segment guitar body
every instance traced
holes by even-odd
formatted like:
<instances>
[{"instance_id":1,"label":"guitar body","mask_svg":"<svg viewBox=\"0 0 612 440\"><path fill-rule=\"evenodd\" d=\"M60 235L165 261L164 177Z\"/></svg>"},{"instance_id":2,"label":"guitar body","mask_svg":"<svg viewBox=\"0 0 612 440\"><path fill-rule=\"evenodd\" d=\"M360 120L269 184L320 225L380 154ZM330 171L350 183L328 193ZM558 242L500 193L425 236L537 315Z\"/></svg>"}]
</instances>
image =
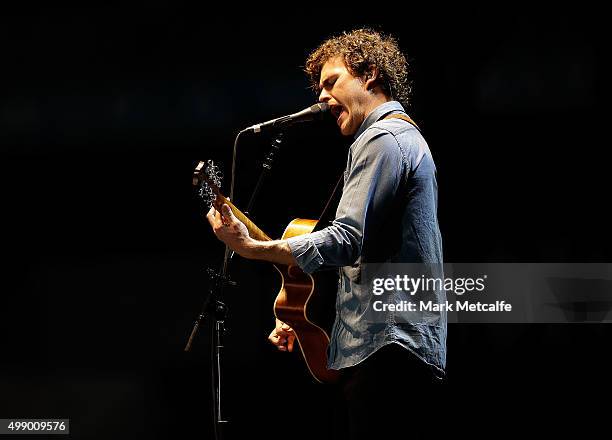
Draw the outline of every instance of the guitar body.
<instances>
[{"instance_id":1,"label":"guitar body","mask_svg":"<svg viewBox=\"0 0 612 440\"><path fill-rule=\"evenodd\" d=\"M288 266L274 264L281 276L282 284L274 304L274 313L277 318L291 326L294 331L301 351L309 371L317 381L328 383L337 381L340 375L339 371L327 369L327 349L329 345L331 330L335 317L335 303L337 286L335 274L328 271L317 272L314 276L304 273L298 266ZM284 239L309 233L315 228L317 220L295 219L287 227L282 237Z\"/></svg>"}]
</instances>

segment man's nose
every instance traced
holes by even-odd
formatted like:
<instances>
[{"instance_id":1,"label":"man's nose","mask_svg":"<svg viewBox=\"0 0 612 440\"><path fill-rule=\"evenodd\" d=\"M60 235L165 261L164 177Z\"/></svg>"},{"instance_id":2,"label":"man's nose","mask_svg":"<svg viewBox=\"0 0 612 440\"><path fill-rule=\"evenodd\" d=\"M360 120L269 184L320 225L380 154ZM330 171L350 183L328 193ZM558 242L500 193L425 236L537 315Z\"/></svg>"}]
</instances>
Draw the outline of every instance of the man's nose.
<instances>
[{"instance_id":1,"label":"man's nose","mask_svg":"<svg viewBox=\"0 0 612 440\"><path fill-rule=\"evenodd\" d=\"M326 102L330 100L331 98L331 96L326 90L322 90L318 98L319 102Z\"/></svg>"}]
</instances>

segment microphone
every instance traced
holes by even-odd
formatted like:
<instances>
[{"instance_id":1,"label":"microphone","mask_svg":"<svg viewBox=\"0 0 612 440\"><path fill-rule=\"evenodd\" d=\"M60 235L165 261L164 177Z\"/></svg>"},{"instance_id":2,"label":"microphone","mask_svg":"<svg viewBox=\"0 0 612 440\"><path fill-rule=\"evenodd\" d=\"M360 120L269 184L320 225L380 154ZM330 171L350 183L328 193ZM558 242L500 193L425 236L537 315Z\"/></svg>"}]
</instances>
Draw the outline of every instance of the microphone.
<instances>
[{"instance_id":1,"label":"microphone","mask_svg":"<svg viewBox=\"0 0 612 440\"><path fill-rule=\"evenodd\" d=\"M289 126L295 123L311 121L319 115L328 111L330 106L326 103L318 103L299 112L289 115L251 126L243 130L243 132L250 131L254 133L259 133L264 130L273 129Z\"/></svg>"}]
</instances>

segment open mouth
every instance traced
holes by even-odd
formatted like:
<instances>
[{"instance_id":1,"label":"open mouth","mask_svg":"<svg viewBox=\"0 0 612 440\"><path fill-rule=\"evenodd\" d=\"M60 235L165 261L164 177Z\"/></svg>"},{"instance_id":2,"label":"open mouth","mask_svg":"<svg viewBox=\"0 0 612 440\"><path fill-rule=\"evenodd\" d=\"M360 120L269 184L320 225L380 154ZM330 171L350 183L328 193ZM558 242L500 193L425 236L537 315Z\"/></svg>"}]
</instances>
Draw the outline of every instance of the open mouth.
<instances>
[{"instance_id":1,"label":"open mouth","mask_svg":"<svg viewBox=\"0 0 612 440\"><path fill-rule=\"evenodd\" d=\"M343 106L337 105L333 105L330 110L331 110L332 115L335 117L337 122L338 122L344 110Z\"/></svg>"}]
</instances>

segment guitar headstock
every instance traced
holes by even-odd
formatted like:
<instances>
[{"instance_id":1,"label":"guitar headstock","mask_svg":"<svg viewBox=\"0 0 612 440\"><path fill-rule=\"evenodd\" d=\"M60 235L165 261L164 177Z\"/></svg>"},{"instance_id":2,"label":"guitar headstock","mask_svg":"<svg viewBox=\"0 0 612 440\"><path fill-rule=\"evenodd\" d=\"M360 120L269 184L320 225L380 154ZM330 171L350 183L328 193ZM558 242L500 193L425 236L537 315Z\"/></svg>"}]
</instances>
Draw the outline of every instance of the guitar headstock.
<instances>
[{"instance_id":1,"label":"guitar headstock","mask_svg":"<svg viewBox=\"0 0 612 440\"><path fill-rule=\"evenodd\" d=\"M218 166L211 160L206 161L199 161L194 171L193 175L192 184L196 187L198 187L198 194L208 207L218 205L220 200L218 199L225 200L220 191L220 187L222 183L222 173Z\"/></svg>"},{"instance_id":2,"label":"guitar headstock","mask_svg":"<svg viewBox=\"0 0 612 440\"><path fill-rule=\"evenodd\" d=\"M194 186L198 188L199 195L208 208L213 207L220 212L223 204L227 204L238 220L245 224L249 232L250 236L258 240L267 241L271 239L239 210L230 200L223 196L220 190L222 174L218 166L212 160L199 162L194 170L192 182Z\"/></svg>"}]
</instances>

